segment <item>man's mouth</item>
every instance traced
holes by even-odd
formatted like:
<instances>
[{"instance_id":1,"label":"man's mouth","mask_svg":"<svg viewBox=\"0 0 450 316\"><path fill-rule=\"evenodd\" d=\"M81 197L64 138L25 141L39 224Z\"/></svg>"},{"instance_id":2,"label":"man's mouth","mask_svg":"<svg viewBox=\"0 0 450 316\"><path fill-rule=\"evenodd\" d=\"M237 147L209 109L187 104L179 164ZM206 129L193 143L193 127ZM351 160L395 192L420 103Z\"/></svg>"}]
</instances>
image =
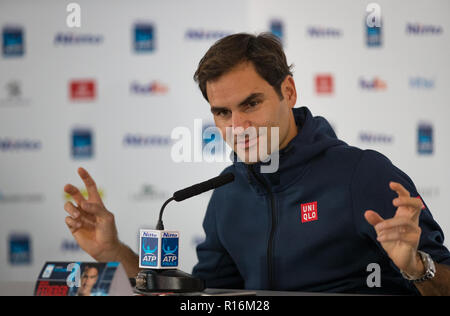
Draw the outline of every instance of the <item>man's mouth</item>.
<instances>
[{"instance_id":1,"label":"man's mouth","mask_svg":"<svg viewBox=\"0 0 450 316\"><path fill-rule=\"evenodd\" d=\"M245 137L245 141L238 141L236 142L236 146L240 149L246 149L250 148L254 146L258 143L258 137L251 138Z\"/></svg>"}]
</instances>

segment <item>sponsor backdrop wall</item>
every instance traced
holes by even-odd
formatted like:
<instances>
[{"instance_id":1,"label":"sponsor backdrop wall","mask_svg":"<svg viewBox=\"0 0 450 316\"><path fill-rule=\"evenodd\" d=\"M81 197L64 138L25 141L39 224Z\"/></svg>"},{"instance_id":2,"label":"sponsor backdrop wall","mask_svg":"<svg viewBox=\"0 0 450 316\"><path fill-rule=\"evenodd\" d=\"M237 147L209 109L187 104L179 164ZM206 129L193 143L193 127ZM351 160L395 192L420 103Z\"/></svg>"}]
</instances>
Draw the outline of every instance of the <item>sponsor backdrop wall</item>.
<instances>
[{"instance_id":1,"label":"sponsor backdrop wall","mask_svg":"<svg viewBox=\"0 0 450 316\"><path fill-rule=\"evenodd\" d=\"M172 129L182 126L190 131L193 152L212 140L202 139L202 129L213 124L208 104L204 101L192 78L199 60L216 40L230 33L270 31L281 37L289 62L295 65L294 76L299 94L298 106L308 105L313 114L327 117L340 138L353 145L381 151L410 176L446 235L450 237L450 217L444 197L450 196L449 91L450 74L449 1L378 1L381 12L381 26L368 26L366 21L368 1L273 1L211 0L169 1L75 1L81 7L81 28L67 26L67 1L2 1L0 5L0 22L2 46L0 61L0 280L34 280L46 260L80 261L93 260L78 248L64 222L65 184L70 183L84 188L75 170L81 165L94 176L108 210L114 212L121 240L138 251L138 229L154 227L162 203L176 190L217 175L228 163L187 162L177 163L171 159ZM203 238L202 221L211 193L179 203L172 203L166 208L165 229L180 230L180 263L183 270L190 271L196 261L195 247Z\"/></svg>"}]
</instances>

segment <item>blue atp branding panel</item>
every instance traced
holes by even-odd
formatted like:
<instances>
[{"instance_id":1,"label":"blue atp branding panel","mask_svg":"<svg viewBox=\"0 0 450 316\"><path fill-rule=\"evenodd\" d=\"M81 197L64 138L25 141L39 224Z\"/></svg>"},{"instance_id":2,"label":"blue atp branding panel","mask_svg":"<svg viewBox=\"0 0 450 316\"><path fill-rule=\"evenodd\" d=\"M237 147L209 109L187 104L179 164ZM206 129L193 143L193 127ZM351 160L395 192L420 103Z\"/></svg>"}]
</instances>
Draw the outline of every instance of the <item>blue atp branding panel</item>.
<instances>
[{"instance_id":1,"label":"blue atp branding panel","mask_svg":"<svg viewBox=\"0 0 450 316\"><path fill-rule=\"evenodd\" d=\"M161 258L161 267L178 267L178 254L179 238L179 234L176 232L163 232L162 235Z\"/></svg>"},{"instance_id":2,"label":"blue atp branding panel","mask_svg":"<svg viewBox=\"0 0 450 316\"><path fill-rule=\"evenodd\" d=\"M140 242L140 267L158 267L158 254L159 238L158 234L150 231L141 231Z\"/></svg>"},{"instance_id":3,"label":"blue atp branding panel","mask_svg":"<svg viewBox=\"0 0 450 316\"><path fill-rule=\"evenodd\" d=\"M140 229L140 249L139 254L140 260L139 264L140 268L163 269L174 269L178 268L179 262L179 232L175 231L152 230Z\"/></svg>"}]
</instances>

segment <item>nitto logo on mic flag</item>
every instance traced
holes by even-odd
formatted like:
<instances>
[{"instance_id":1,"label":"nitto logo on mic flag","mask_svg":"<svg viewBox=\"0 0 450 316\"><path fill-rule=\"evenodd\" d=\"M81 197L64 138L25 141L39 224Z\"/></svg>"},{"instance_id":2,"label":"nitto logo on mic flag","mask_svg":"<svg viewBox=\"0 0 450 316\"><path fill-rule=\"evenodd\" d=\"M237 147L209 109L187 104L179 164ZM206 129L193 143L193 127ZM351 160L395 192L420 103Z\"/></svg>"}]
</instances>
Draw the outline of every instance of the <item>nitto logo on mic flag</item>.
<instances>
[{"instance_id":1,"label":"nitto logo on mic flag","mask_svg":"<svg viewBox=\"0 0 450 316\"><path fill-rule=\"evenodd\" d=\"M175 231L151 230L140 230L140 260L139 264L140 268L167 269L178 268L179 260L178 262L179 244L179 232Z\"/></svg>"}]
</instances>

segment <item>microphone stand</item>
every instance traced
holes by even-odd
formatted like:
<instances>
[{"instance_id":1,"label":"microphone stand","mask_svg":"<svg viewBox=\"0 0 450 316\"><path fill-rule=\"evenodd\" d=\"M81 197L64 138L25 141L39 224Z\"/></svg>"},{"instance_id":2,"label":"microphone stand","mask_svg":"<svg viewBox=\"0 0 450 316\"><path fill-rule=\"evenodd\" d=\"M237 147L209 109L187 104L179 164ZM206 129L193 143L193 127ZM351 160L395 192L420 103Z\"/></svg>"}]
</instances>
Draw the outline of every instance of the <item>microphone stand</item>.
<instances>
[{"instance_id":1,"label":"microphone stand","mask_svg":"<svg viewBox=\"0 0 450 316\"><path fill-rule=\"evenodd\" d=\"M138 274L136 278L136 289L145 292L173 292L177 293L192 292L201 292L206 288L203 280L193 277L193 276L178 269L143 269ZM175 199L171 196L163 205L161 209L157 225L155 230L164 230L164 226L162 220L162 216L164 209L168 203Z\"/></svg>"},{"instance_id":2,"label":"microphone stand","mask_svg":"<svg viewBox=\"0 0 450 316\"><path fill-rule=\"evenodd\" d=\"M136 278L136 289L145 292L174 292L178 293L189 292L202 292L205 288L205 283L204 281L178 269L143 269L138 274ZM158 222L156 226L156 230L164 230L162 219L163 212L168 203L174 200L179 202L207 191L214 189L231 182L234 181L234 175L231 173L226 173L211 179L176 192L163 205L160 211Z\"/></svg>"}]
</instances>

